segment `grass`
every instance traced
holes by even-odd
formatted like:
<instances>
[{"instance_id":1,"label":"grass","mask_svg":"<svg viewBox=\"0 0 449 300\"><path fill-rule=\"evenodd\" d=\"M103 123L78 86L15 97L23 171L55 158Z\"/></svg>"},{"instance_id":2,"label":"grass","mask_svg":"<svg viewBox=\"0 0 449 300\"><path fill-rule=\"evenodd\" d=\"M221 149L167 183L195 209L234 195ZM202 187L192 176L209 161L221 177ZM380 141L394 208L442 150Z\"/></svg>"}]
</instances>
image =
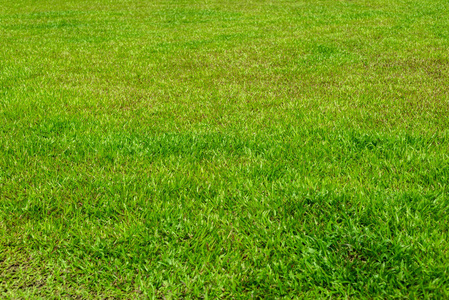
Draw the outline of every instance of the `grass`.
<instances>
[{"instance_id":1,"label":"grass","mask_svg":"<svg viewBox=\"0 0 449 300\"><path fill-rule=\"evenodd\" d=\"M164 299L331 298L449 298L449 3L445 0L327 0L231 1L56 0L0 0L0 294L2 298L160 298Z\"/></svg>"}]
</instances>

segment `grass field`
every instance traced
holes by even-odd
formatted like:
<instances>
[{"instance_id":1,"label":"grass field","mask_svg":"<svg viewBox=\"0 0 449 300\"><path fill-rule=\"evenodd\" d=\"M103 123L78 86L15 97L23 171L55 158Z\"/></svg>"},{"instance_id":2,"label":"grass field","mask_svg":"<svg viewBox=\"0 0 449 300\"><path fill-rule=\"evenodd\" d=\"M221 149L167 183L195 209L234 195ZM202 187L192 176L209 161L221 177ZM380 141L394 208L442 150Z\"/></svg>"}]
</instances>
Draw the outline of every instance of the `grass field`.
<instances>
[{"instance_id":1,"label":"grass field","mask_svg":"<svg viewBox=\"0 0 449 300\"><path fill-rule=\"evenodd\" d=\"M113 298L210 299L287 298L449 298L449 2L445 0L210 0L150 0L0 0L0 298L67 298L94 299Z\"/></svg>"}]
</instances>

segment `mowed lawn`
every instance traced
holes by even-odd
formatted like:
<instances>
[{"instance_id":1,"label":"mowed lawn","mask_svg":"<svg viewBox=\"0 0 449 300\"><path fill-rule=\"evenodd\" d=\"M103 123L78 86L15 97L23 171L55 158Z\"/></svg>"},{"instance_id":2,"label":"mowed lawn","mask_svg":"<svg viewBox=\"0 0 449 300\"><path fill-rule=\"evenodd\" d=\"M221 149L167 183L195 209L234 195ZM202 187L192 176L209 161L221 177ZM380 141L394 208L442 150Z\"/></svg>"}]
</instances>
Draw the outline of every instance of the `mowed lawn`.
<instances>
[{"instance_id":1,"label":"mowed lawn","mask_svg":"<svg viewBox=\"0 0 449 300\"><path fill-rule=\"evenodd\" d=\"M160 299L397 298L449 298L449 2L445 0L215 0L207 1L169 0L0 0L0 298Z\"/></svg>"}]
</instances>

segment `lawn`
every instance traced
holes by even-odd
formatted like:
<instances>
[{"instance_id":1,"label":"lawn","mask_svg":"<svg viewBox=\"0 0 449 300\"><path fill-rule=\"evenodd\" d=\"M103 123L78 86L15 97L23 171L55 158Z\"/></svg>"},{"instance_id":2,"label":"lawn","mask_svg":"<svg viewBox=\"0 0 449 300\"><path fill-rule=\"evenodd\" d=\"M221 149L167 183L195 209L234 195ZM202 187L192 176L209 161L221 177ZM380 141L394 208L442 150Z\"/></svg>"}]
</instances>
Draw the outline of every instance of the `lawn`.
<instances>
[{"instance_id":1,"label":"lawn","mask_svg":"<svg viewBox=\"0 0 449 300\"><path fill-rule=\"evenodd\" d=\"M78 298L83 299L159 299L400 298L449 298L449 2L445 0L217 0L205 1L183 0L0 0L0 297L16 299Z\"/></svg>"}]
</instances>

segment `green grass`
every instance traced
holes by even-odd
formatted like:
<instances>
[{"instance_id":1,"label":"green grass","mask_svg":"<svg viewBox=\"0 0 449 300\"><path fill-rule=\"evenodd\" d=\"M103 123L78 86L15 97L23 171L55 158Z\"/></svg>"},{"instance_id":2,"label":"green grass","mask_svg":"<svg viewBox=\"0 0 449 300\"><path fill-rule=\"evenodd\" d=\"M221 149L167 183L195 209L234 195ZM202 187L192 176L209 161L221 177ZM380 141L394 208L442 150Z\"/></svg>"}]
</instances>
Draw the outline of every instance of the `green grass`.
<instances>
[{"instance_id":1,"label":"green grass","mask_svg":"<svg viewBox=\"0 0 449 300\"><path fill-rule=\"evenodd\" d=\"M309 0L249 1L39 0L0 1L0 298L120 298L203 299L294 298L449 298L449 2L445 0Z\"/></svg>"}]
</instances>

